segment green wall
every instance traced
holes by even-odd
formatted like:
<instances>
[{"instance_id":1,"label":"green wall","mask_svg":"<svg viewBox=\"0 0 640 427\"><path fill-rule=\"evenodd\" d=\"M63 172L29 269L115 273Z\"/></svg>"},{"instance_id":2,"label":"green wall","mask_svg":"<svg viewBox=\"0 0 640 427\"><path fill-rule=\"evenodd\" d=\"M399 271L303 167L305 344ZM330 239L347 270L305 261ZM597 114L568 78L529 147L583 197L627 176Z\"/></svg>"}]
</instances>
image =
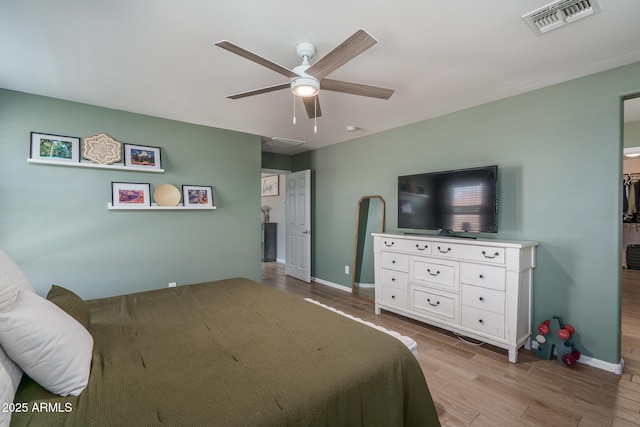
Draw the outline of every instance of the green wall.
<instances>
[{"instance_id":1,"label":"green wall","mask_svg":"<svg viewBox=\"0 0 640 427\"><path fill-rule=\"evenodd\" d=\"M84 298L93 298L167 286L168 282L177 281L178 285L237 276L260 280L260 200L259 185L261 164L260 137L252 135L184 123L0 89L0 245L23 269L38 293L45 294L53 282L74 290ZM27 164L30 131L82 137L104 132L120 142L162 147L163 174L159 174ZM183 184L213 185L216 211L108 211L112 181L133 182L150 182L154 186L168 182L179 187Z\"/></svg>"},{"instance_id":2,"label":"green wall","mask_svg":"<svg viewBox=\"0 0 640 427\"><path fill-rule=\"evenodd\" d=\"M263 152L261 161L263 170L264 169L278 170L285 171L291 171L292 167L292 158L291 156L278 153Z\"/></svg>"},{"instance_id":3,"label":"green wall","mask_svg":"<svg viewBox=\"0 0 640 427\"><path fill-rule=\"evenodd\" d=\"M620 362L620 283L621 196L620 192L621 160L621 97L640 90L640 62L631 65L432 119L295 156L293 170L313 169L313 276L348 287L351 278L344 274L344 266L351 262L355 229L354 217L357 202L362 195L379 194L386 200L386 230L392 231L397 228L396 181L397 175L495 164L499 164L499 233L489 238L536 240L540 242L534 276L534 324L559 314L576 328L574 342L585 355L612 363Z\"/></svg>"}]
</instances>

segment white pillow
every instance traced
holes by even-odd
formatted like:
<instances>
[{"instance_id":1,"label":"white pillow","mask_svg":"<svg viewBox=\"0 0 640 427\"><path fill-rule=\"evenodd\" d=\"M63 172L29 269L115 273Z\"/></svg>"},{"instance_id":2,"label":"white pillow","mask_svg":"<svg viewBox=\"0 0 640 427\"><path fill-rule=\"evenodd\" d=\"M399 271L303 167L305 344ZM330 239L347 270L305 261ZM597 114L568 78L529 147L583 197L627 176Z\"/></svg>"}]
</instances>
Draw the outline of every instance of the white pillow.
<instances>
[{"instance_id":1,"label":"white pillow","mask_svg":"<svg viewBox=\"0 0 640 427\"><path fill-rule=\"evenodd\" d=\"M14 399L15 393L21 380L23 372L6 354L0 346L0 406L0 427L5 427L9 426L11 418L11 412L2 410L8 405L12 403Z\"/></svg>"},{"instance_id":2,"label":"white pillow","mask_svg":"<svg viewBox=\"0 0 640 427\"><path fill-rule=\"evenodd\" d=\"M9 357L26 373L34 380L51 392L63 396L71 395L76 396L82 392L88 383L93 345L93 338L83 326L53 303L31 292L19 291L14 305L11 310L0 314L0 343Z\"/></svg>"},{"instance_id":3,"label":"white pillow","mask_svg":"<svg viewBox=\"0 0 640 427\"><path fill-rule=\"evenodd\" d=\"M34 292L33 288L22 271L8 255L1 250L0 251L0 312L8 310L13 306L18 291L23 290Z\"/></svg>"},{"instance_id":4,"label":"white pillow","mask_svg":"<svg viewBox=\"0 0 640 427\"><path fill-rule=\"evenodd\" d=\"M24 274L21 270L6 253L0 250L0 312L8 310L12 307L20 290L34 292L32 287ZM6 354L2 348L0 348L0 405L9 404L13 402L14 396L22 377L23 372ZM10 412L2 411L0 407L0 426L4 427L9 425L11 416Z\"/></svg>"}]
</instances>

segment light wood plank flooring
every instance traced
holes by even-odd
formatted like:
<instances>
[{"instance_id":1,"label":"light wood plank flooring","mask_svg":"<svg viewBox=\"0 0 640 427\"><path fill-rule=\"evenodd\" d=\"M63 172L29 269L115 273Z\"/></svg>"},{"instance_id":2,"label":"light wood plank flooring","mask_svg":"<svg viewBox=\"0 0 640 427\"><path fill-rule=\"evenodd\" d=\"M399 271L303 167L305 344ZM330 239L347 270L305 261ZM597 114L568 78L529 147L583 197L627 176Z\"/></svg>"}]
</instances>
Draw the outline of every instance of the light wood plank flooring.
<instances>
[{"instance_id":1,"label":"light wood plank flooring","mask_svg":"<svg viewBox=\"0 0 640 427\"><path fill-rule=\"evenodd\" d=\"M349 293L316 283L308 284L284 275L282 263L263 263L262 283L302 297L309 297L348 313L411 337L418 343L418 359L426 378L443 426L640 426L640 271L623 270L622 291L622 356L625 361L625 369L622 376L579 364L572 369L559 364L554 360L542 360L536 357L534 352L520 349L518 364L508 363L507 351L486 345L474 346L463 342L450 333L409 319L386 312L379 316L374 315L373 303L353 297Z\"/></svg>"}]
</instances>

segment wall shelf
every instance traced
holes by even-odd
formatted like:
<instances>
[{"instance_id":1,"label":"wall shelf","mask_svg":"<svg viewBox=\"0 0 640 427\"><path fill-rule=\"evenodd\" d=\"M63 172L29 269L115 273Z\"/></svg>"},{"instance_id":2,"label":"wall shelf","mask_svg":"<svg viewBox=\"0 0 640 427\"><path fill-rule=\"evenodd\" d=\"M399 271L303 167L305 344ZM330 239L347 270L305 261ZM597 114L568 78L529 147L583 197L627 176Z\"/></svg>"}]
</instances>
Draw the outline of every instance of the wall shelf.
<instances>
[{"instance_id":1,"label":"wall shelf","mask_svg":"<svg viewBox=\"0 0 640 427\"><path fill-rule=\"evenodd\" d=\"M175 206L157 206L155 203L150 206L134 207L125 206L127 207L113 206L111 202L107 204L109 210L139 211L140 210L173 210L192 211L211 210L215 210L218 208L216 206L208 207L186 207L182 204Z\"/></svg>"},{"instance_id":2,"label":"wall shelf","mask_svg":"<svg viewBox=\"0 0 640 427\"><path fill-rule=\"evenodd\" d=\"M78 167L100 169L106 169L126 171L156 173L165 173L164 169L157 169L129 166L125 166L120 164L114 165L104 165L88 162L65 162L40 159L27 158L27 163L71 167Z\"/></svg>"}]
</instances>

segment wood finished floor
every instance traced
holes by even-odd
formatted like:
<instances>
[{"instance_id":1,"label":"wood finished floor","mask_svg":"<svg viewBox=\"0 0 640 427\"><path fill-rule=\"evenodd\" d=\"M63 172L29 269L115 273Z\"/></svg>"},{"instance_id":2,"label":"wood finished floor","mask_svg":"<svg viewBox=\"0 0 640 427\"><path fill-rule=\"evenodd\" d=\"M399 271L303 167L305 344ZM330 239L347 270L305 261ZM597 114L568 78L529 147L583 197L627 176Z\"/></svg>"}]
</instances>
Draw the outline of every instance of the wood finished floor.
<instances>
[{"instance_id":1,"label":"wood finished floor","mask_svg":"<svg viewBox=\"0 0 640 427\"><path fill-rule=\"evenodd\" d=\"M418 359L428 383L442 426L640 426L640 271L622 270L622 356L626 364L622 376L580 364L573 368L562 366L554 360L541 360L531 351L520 349L518 364L508 363L506 350L484 345L477 347L465 343L445 331L388 312L376 317L372 303L353 297L349 293L316 283L309 284L284 275L283 265L278 263L263 263L262 283L302 297L309 297L350 314L372 322L411 337L418 343Z\"/></svg>"}]
</instances>

